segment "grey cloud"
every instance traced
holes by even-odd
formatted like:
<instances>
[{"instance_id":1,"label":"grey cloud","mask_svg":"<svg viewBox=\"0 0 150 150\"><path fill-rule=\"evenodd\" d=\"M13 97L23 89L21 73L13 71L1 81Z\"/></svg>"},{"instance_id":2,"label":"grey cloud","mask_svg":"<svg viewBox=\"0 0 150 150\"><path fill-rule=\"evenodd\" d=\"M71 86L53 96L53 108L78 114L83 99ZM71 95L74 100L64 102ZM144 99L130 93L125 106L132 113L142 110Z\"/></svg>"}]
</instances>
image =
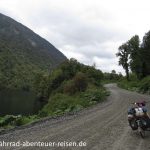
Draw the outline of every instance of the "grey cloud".
<instances>
[{"instance_id":1,"label":"grey cloud","mask_svg":"<svg viewBox=\"0 0 150 150\"><path fill-rule=\"evenodd\" d=\"M99 25L92 24L92 25L89 24L84 22L78 18L75 17L67 14L63 12L59 17L58 13L51 15L46 15L44 20L46 21L43 25L39 24L39 28L40 28L45 25L49 25L44 27L48 29L47 37L45 37L57 47L61 49L66 55L68 55L68 51L73 52L74 52L72 56L70 57L74 57L83 63L88 64L88 65L94 63L94 59L93 59L95 56L102 59L104 58L108 58L108 62L113 58L115 57L114 52L111 48L107 47L107 43L105 46L104 43L112 40L116 41L116 38L120 40L121 35L115 35L117 34L111 31L111 30ZM104 70L104 69L108 68L108 64L106 66L102 68L102 66L99 68ZM66 49L68 48L64 46L67 45L71 47L72 48ZM81 54L82 56L80 59L78 55L76 54ZM65 18L61 17L65 15Z\"/></svg>"},{"instance_id":2,"label":"grey cloud","mask_svg":"<svg viewBox=\"0 0 150 150\"><path fill-rule=\"evenodd\" d=\"M31 24L35 27L40 29L40 28L44 26L48 29L61 36L62 38L58 40L63 40L64 44L69 44L78 46L91 45L96 43L100 43L105 42L109 40L113 40L116 41L119 39L125 38L126 36L126 34L117 31L117 29L113 29L112 31L111 25L106 27L102 24L90 21L86 21L72 13L64 10L59 10L51 9L51 10L44 8L44 10L32 13L30 18L32 18L28 20L33 23ZM52 39L51 35L49 35L49 38ZM56 43L57 45L57 40Z\"/></svg>"},{"instance_id":3,"label":"grey cloud","mask_svg":"<svg viewBox=\"0 0 150 150\"><path fill-rule=\"evenodd\" d=\"M82 53L82 54L87 56L88 58L95 57L95 56L101 58L112 58L115 56L113 54L108 51L106 51L106 49L102 47L100 46L102 45L97 46L93 45L94 46L88 46L80 47L78 51L77 49L78 52Z\"/></svg>"}]
</instances>

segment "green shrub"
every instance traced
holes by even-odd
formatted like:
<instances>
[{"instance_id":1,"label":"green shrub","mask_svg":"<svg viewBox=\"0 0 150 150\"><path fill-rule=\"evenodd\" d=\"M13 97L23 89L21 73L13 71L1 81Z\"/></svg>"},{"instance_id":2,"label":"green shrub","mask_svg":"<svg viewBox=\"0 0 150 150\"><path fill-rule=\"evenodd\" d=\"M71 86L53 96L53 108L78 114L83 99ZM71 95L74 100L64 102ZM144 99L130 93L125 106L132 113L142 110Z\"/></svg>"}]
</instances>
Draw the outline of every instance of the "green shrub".
<instances>
[{"instance_id":1,"label":"green shrub","mask_svg":"<svg viewBox=\"0 0 150 150\"><path fill-rule=\"evenodd\" d=\"M84 96L91 101L98 102L99 102L105 99L106 96L110 94L103 89L91 89L87 91Z\"/></svg>"},{"instance_id":2,"label":"green shrub","mask_svg":"<svg viewBox=\"0 0 150 150\"><path fill-rule=\"evenodd\" d=\"M78 72L75 76L73 80L76 88L78 92L79 91L82 92L86 90L88 85L87 79L84 73L80 72Z\"/></svg>"},{"instance_id":3,"label":"green shrub","mask_svg":"<svg viewBox=\"0 0 150 150\"><path fill-rule=\"evenodd\" d=\"M130 90L133 91L138 91L139 86L139 82L141 81L136 80L132 80L128 81L125 79L123 80L122 80L118 82L118 86L124 89Z\"/></svg>"},{"instance_id":4,"label":"green shrub","mask_svg":"<svg viewBox=\"0 0 150 150\"><path fill-rule=\"evenodd\" d=\"M118 86L125 89L129 90L136 91L144 93L149 93L150 95L150 76L146 77L141 80L142 81L135 79L135 77L131 78L130 81L124 80L120 80L122 81L118 82Z\"/></svg>"},{"instance_id":5,"label":"green shrub","mask_svg":"<svg viewBox=\"0 0 150 150\"><path fill-rule=\"evenodd\" d=\"M147 91L149 94L150 90L150 76L149 76L145 78L140 82L139 88L140 92L146 93Z\"/></svg>"},{"instance_id":6,"label":"green shrub","mask_svg":"<svg viewBox=\"0 0 150 150\"><path fill-rule=\"evenodd\" d=\"M19 126L29 123L31 121L28 117L22 116L24 117L17 118L15 122L16 127L17 126Z\"/></svg>"},{"instance_id":7,"label":"green shrub","mask_svg":"<svg viewBox=\"0 0 150 150\"><path fill-rule=\"evenodd\" d=\"M49 116L48 115L48 111L47 111L43 109L39 111L38 116L41 118Z\"/></svg>"},{"instance_id":8,"label":"green shrub","mask_svg":"<svg viewBox=\"0 0 150 150\"><path fill-rule=\"evenodd\" d=\"M66 83L64 86L64 93L71 95L75 94L77 91L77 89L73 80L70 80L67 82Z\"/></svg>"},{"instance_id":9,"label":"green shrub","mask_svg":"<svg viewBox=\"0 0 150 150\"><path fill-rule=\"evenodd\" d=\"M9 125L13 125L15 121L19 116L9 115L7 115L3 117L0 121L0 126L5 126L11 124Z\"/></svg>"},{"instance_id":10,"label":"green shrub","mask_svg":"<svg viewBox=\"0 0 150 150\"><path fill-rule=\"evenodd\" d=\"M83 92L77 93L72 96L64 93L57 93L50 98L48 102L39 113L40 118L41 117L44 117L49 115L53 116L54 115L60 115L67 112L72 112L82 110L80 109L85 108L93 104L100 102L104 100L107 95L108 97L109 93L103 88L95 88L95 86L90 86L90 88Z\"/></svg>"},{"instance_id":11,"label":"green shrub","mask_svg":"<svg viewBox=\"0 0 150 150\"><path fill-rule=\"evenodd\" d=\"M84 107L85 107L85 105L87 106L88 101L87 101L84 99L80 97L75 95L73 96L71 96L63 94L57 94L53 96L52 96L47 105L46 104L42 110L42 112L46 112L50 115L62 114L66 112L76 111Z\"/></svg>"},{"instance_id":12,"label":"green shrub","mask_svg":"<svg viewBox=\"0 0 150 150\"><path fill-rule=\"evenodd\" d=\"M88 83L87 79L84 73L80 72L78 72L72 80L67 81L65 85L64 86L64 93L71 95L75 94L77 92L83 92L87 89Z\"/></svg>"},{"instance_id":13,"label":"green shrub","mask_svg":"<svg viewBox=\"0 0 150 150\"><path fill-rule=\"evenodd\" d=\"M20 126L26 124L35 120L37 120L37 116L36 115L30 116L26 117L28 116L23 116L19 115L17 116L11 115L7 115L3 117L0 119L0 126L2 127L7 126L11 126L9 127L14 126Z\"/></svg>"}]
</instances>

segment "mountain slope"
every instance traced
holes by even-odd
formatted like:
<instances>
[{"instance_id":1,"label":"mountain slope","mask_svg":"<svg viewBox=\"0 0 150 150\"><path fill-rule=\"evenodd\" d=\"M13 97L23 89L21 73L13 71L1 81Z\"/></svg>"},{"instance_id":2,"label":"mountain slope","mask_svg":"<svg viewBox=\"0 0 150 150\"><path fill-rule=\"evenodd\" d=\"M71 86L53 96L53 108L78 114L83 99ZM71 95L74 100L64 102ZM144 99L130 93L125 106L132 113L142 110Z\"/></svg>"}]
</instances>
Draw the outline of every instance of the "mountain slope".
<instances>
[{"instance_id":1,"label":"mountain slope","mask_svg":"<svg viewBox=\"0 0 150 150\"><path fill-rule=\"evenodd\" d=\"M21 87L21 88L25 86L31 86L34 76L37 72L41 71L48 72L49 69L54 67L61 63L67 59L64 55L51 44L28 28L12 19L2 14L0 14L0 87L16 88Z\"/></svg>"}]
</instances>

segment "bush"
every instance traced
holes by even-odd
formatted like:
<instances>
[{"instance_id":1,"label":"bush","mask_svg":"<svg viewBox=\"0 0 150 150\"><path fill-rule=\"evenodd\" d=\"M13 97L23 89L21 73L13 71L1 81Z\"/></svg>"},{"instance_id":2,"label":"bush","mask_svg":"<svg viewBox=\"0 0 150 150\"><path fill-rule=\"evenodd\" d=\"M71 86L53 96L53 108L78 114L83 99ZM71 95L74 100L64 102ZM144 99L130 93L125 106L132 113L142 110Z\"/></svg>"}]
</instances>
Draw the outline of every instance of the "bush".
<instances>
[{"instance_id":1,"label":"bush","mask_svg":"<svg viewBox=\"0 0 150 150\"><path fill-rule=\"evenodd\" d=\"M84 73L80 72L78 72L72 80L70 80L67 82L66 83L64 86L64 93L71 95L75 94L77 92L83 92L87 89L88 83L87 79Z\"/></svg>"},{"instance_id":2,"label":"bush","mask_svg":"<svg viewBox=\"0 0 150 150\"><path fill-rule=\"evenodd\" d=\"M140 92L146 93L147 91L149 94L150 90L150 76L149 76L145 78L140 82L140 84L139 88Z\"/></svg>"},{"instance_id":3,"label":"bush","mask_svg":"<svg viewBox=\"0 0 150 150\"><path fill-rule=\"evenodd\" d=\"M19 126L32 122L33 120L37 120L37 116L36 115L30 116L29 117L25 116L18 115L18 116L11 115L7 115L3 117L0 119L0 125L1 127L8 126Z\"/></svg>"},{"instance_id":4,"label":"bush","mask_svg":"<svg viewBox=\"0 0 150 150\"><path fill-rule=\"evenodd\" d=\"M64 93L71 95L75 94L77 91L75 84L73 80L69 80L64 86Z\"/></svg>"},{"instance_id":5,"label":"bush","mask_svg":"<svg viewBox=\"0 0 150 150\"><path fill-rule=\"evenodd\" d=\"M133 91L138 91L139 86L139 82L141 81L136 80L128 81L125 79L121 80L119 83L118 81L118 86L124 89L125 89Z\"/></svg>"},{"instance_id":6,"label":"bush","mask_svg":"<svg viewBox=\"0 0 150 150\"><path fill-rule=\"evenodd\" d=\"M70 107L74 105L75 105L76 101L75 103L76 100L71 96L69 96L62 94L57 94L50 100L51 108L54 112L55 112L59 110L63 111L63 112Z\"/></svg>"},{"instance_id":7,"label":"bush","mask_svg":"<svg viewBox=\"0 0 150 150\"><path fill-rule=\"evenodd\" d=\"M39 111L38 116L41 117L46 117L50 114L47 113L49 112L47 111L43 109Z\"/></svg>"},{"instance_id":8,"label":"bush","mask_svg":"<svg viewBox=\"0 0 150 150\"><path fill-rule=\"evenodd\" d=\"M28 116L30 117L24 116L20 116L22 117L18 117L15 121L15 125L18 126L24 125L29 123L36 119L35 116Z\"/></svg>"},{"instance_id":9,"label":"bush","mask_svg":"<svg viewBox=\"0 0 150 150\"><path fill-rule=\"evenodd\" d=\"M87 79L84 73L80 72L78 72L75 76L73 80L76 88L78 90L76 91L82 92L86 90L88 85Z\"/></svg>"},{"instance_id":10,"label":"bush","mask_svg":"<svg viewBox=\"0 0 150 150\"><path fill-rule=\"evenodd\" d=\"M75 96L67 95L62 93L58 93L53 96L49 99L48 104L44 106L44 108L40 111L39 116L46 117L44 116L52 115L50 116L56 115L60 115L67 112L72 112L81 110L83 108L87 107L91 105L102 101L106 99L104 98L110 94L103 88L95 88L91 89L90 87L90 89L85 91L86 92L81 92L77 94L73 95Z\"/></svg>"},{"instance_id":11,"label":"bush","mask_svg":"<svg viewBox=\"0 0 150 150\"><path fill-rule=\"evenodd\" d=\"M84 96L91 101L98 102L102 101L106 98L105 97L109 95L109 94L106 90L102 89L91 89L87 91Z\"/></svg>"},{"instance_id":12,"label":"bush","mask_svg":"<svg viewBox=\"0 0 150 150\"><path fill-rule=\"evenodd\" d=\"M26 119L28 122L27 118L23 117L19 117L21 118L16 119L15 124L16 126L20 126L24 124L26 124Z\"/></svg>"},{"instance_id":13,"label":"bush","mask_svg":"<svg viewBox=\"0 0 150 150\"><path fill-rule=\"evenodd\" d=\"M73 95L75 96L71 96L63 94L57 94L53 96L52 96L47 105L46 104L42 110L42 112L47 112L47 114L51 115L55 115L62 114L66 112L69 112L76 111L86 106L88 106L88 101L83 98L82 98L79 96Z\"/></svg>"},{"instance_id":14,"label":"bush","mask_svg":"<svg viewBox=\"0 0 150 150\"><path fill-rule=\"evenodd\" d=\"M15 121L18 117L19 117L21 116L8 115L4 116L0 121L0 126L13 125Z\"/></svg>"},{"instance_id":15,"label":"bush","mask_svg":"<svg viewBox=\"0 0 150 150\"><path fill-rule=\"evenodd\" d=\"M125 89L129 90L136 91L144 93L146 93L150 94L150 76L143 78L141 81L137 79L136 79L133 75L131 79L133 79L129 81L125 80L125 79L119 82L118 81L118 86Z\"/></svg>"}]
</instances>

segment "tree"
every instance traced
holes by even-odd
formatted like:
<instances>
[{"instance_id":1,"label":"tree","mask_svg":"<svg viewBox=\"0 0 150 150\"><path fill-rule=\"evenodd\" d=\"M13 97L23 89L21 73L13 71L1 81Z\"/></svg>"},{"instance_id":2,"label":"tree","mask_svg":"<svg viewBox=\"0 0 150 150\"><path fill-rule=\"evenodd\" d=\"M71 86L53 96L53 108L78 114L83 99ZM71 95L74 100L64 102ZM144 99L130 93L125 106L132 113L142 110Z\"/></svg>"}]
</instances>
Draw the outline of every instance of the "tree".
<instances>
[{"instance_id":1,"label":"tree","mask_svg":"<svg viewBox=\"0 0 150 150\"><path fill-rule=\"evenodd\" d=\"M72 79L75 75L77 71L80 71L81 67L81 65L76 59L72 58L71 59L64 62L61 66L61 68L63 71L64 76L68 79Z\"/></svg>"},{"instance_id":2,"label":"tree","mask_svg":"<svg viewBox=\"0 0 150 150\"><path fill-rule=\"evenodd\" d=\"M112 74L116 74L116 71L114 70L111 71Z\"/></svg>"},{"instance_id":3,"label":"tree","mask_svg":"<svg viewBox=\"0 0 150 150\"><path fill-rule=\"evenodd\" d=\"M44 74L41 72L37 72L35 76L34 86L34 90L36 94L39 99L39 100L43 101L47 101L49 97L49 81L48 76Z\"/></svg>"},{"instance_id":4,"label":"tree","mask_svg":"<svg viewBox=\"0 0 150 150\"><path fill-rule=\"evenodd\" d=\"M119 52L116 54L119 59L119 65L122 65L126 72L127 78L128 80L129 78L129 66L131 70L131 71L137 75L138 79L140 79L142 78L150 75L150 31L144 35L143 40L141 46L140 43L139 36L137 35L134 36L128 41L124 44L119 47Z\"/></svg>"},{"instance_id":5,"label":"tree","mask_svg":"<svg viewBox=\"0 0 150 150\"><path fill-rule=\"evenodd\" d=\"M117 79L118 76L117 75L115 70L112 70L110 74L110 80L113 80Z\"/></svg>"},{"instance_id":6,"label":"tree","mask_svg":"<svg viewBox=\"0 0 150 150\"><path fill-rule=\"evenodd\" d=\"M116 55L118 58L119 56L119 65L123 65L121 66L125 69L126 75L127 80L129 80L129 61L130 51L128 43L124 43L126 44L122 44L118 49L119 51Z\"/></svg>"},{"instance_id":7,"label":"tree","mask_svg":"<svg viewBox=\"0 0 150 150\"><path fill-rule=\"evenodd\" d=\"M136 74L139 79L141 78L142 66L141 60L140 47L140 42L139 37L140 36L136 35L134 36L128 41L128 45L130 54L130 68L132 72Z\"/></svg>"},{"instance_id":8,"label":"tree","mask_svg":"<svg viewBox=\"0 0 150 150\"><path fill-rule=\"evenodd\" d=\"M143 77L150 75L150 31L148 32L147 32L143 38L143 39L141 47L141 51L142 63L142 73Z\"/></svg>"}]
</instances>

